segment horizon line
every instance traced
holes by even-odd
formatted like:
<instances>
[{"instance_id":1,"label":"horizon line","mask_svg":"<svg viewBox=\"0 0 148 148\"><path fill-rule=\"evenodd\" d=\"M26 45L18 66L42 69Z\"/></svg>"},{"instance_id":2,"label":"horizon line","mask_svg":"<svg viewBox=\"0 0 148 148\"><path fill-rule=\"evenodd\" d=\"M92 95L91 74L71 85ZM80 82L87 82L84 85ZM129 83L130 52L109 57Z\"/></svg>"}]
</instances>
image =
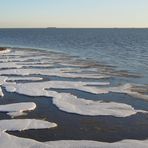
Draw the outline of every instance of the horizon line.
<instances>
[{"instance_id":1,"label":"horizon line","mask_svg":"<svg viewBox=\"0 0 148 148\"><path fill-rule=\"evenodd\" d=\"M148 29L148 27L0 27L0 29Z\"/></svg>"}]
</instances>

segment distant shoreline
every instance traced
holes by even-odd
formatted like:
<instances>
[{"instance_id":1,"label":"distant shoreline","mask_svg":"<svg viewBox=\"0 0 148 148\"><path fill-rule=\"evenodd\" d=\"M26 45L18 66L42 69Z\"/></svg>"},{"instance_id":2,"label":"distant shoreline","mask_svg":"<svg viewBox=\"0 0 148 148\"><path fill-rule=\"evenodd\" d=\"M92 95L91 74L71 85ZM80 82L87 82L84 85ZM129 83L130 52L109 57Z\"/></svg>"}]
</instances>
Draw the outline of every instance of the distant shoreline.
<instances>
[{"instance_id":1,"label":"distant shoreline","mask_svg":"<svg viewBox=\"0 0 148 148\"><path fill-rule=\"evenodd\" d=\"M58 29L55 27L48 27L45 29Z\"/></svg>"},{"instance_id":2,"label":"distant shoreline","mask_svg":"<svg viewBox=\"0 0 148 148\"><path fill-rule=\"evenodd\" d=\"M25 28L21 28L17 27L19 28L0 28L1 29L140 29L138 30L144 29L148 29L148 27L144 28L140 27L142 28L138 27L140 28L128 27L130 28L124 28L120 27L122 28L118 27L113 27L109 28L109 27L107 28L103 27L105 28L102 27L98 28L100 27L96 28L85 28L81 27L83 28L79 27L81 28L69 27L65 28L67 27L63 28L65 27L36 27L38 28L34 27L35 28L31 27Z\"/></svg>"}]
</instances>

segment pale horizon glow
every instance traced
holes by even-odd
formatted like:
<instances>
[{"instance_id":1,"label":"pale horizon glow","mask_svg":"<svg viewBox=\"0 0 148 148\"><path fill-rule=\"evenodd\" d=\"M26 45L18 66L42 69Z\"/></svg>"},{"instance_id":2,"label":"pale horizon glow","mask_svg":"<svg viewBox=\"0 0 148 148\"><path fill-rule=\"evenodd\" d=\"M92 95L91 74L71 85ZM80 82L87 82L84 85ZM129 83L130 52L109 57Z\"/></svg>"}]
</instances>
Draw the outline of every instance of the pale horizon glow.
<instances>
[{"instance_id":1,"label":"pale horizon glow","mask_svg":"<svg viewBox=\"0 0 148 148\"><path fill-rule=\"evenodd\" d=\"M70 28L112 28L116 27L123 28L148 28L148 0L0 0L0 28L42 28L47 27Z\"/></svg>"}]
</instances>

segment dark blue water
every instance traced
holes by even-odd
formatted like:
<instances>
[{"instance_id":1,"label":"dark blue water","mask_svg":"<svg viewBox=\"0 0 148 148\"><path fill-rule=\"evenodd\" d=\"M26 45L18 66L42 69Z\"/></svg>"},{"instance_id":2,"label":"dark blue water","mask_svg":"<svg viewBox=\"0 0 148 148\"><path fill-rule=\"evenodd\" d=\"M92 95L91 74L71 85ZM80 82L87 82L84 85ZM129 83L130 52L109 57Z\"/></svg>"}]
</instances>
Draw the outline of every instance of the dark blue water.
<instances>
[{"instance_id":1,"label":"dark blue water","mask_svg":"<svg viewBox=\"0 0 148 148\"><path fill-rule=\"evenodd\" d=\"M0 29L0 46L19 47L32 48L50 50L66 53L72 55L76 55L84 59L90 58L92 60L115 66L117 66L117 69L123 70L127 70L131 72L138 73L144 77L141 80L142 83L148 84L148 29Z\"/></svg>"},{"instance_id":2,"label":"dark blue water","mask_svg":"<svg viewBox=\"0 0 148 148\"><path fill-rule=\"evenodd\" d=\"M102 64L115 66L116 70L126 70L130 72L137 73L143 77L139 77L129 77L125 74L122 78L115 75L105 79L99 79L100 83L102 81L111 82L110 86L120 86L123 81L127 81L122 84L136 82L148 85L148 29L0 29L0 46L9 47L28 48L41 49L49 51L60 52L74 56L78 56L81 58L91 62L96 61ZM17 93L11 93L6 91L4 87L2 87L4 95L3 99L0 101L0 105L5 104L23 102L35 102L37 106L36 110L27 113L28 115L20 118L39 119L44 119L48 121L57 123L59 127L52 129L39 130L13 131L9 131L8 133L16 136L34 139L39 141L64 140L92 140L106 142L114 142L125 139L136 139L145 140L148 136L148 114L139 113L123 118L119 118L112 116L84 116L76 114L72 114L61 110L54 105L51 98L28 96ZM140 98L131 96L127 94L111 92L107 94L93 94L75 89L58 89L52 88L51 90L61 93L69 93L80 98L84 98L90 100L98 100L107 102L114 101L112 102L124 103L132 106L137 110L148 110L148 106L147 101ZM31 75L32 76L42 77L46 81L54 80L55 81L88 81L88 79L77 78L77 79L54 76L36 75ZM1 111L0 116L0 120L5 119L9 119L11 118ZM147 86L146 89L140 94L147 94ZM16 81L16 83L28 83L25 81ZM89 79L89 81L99 81L95 79ZM113 66L113 72L117 73ZM142 92L141 86L139 91ZM12 57L11 53L8 57ZM100 66L96 68L104 68ZM60 65L58 63L55 67Z\"/></svg>"}]
</instances>

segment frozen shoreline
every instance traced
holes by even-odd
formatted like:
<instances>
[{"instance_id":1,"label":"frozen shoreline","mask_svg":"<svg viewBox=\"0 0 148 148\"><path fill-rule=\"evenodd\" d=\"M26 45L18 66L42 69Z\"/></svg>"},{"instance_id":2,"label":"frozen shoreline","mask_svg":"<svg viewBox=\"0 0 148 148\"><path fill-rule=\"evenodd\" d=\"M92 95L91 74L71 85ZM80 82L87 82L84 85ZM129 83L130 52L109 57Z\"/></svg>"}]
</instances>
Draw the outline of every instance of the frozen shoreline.
<instances>
[{"instance_id":1,"label":"frozen shoreline","mask_svg":"<svg viewBox=\"0 0 148 148\"><path fill-rule=\"evenodd\" d=\"M49 100L53 99L52 106L56 105L60 112L65 111L67 115L71 113L78 114L85 116L89 115L91 116L100 115L119 117L126 118L124 117L135 115L138 113L142 115L146 114L147 112L143 110L138 110L133 108L132 106L125 103L117 103L112 101L103 102L103 97L101 101L93 100L90 99L86 100L85 98L76 96L69 93L60 93L55 90L50 89L73 89L78 90L81 92L86 92L90 94L94 94L99 96L103 94L109 94L110 91L116 93L123 93L127 95L132 95L135 91L133 88L131 91L132 85L121 85L114 87L110 86L111 84L109 81L111 75L104 75L95 70L91 71L91 68L87 68L87 64L83 62L78 64L70 59L72 61L70 66L64 63L68 63L69 57L61 57L52 53L52 54L40 56L36 51L29 51L14 50L7 55L7 53L2 53L7 56L7 59L1 57L0 61L4 63L0 65L1 70L0 73L0 94L5 97L5 91L12 94L16 93L23 97L23 95L36 98L41 97L45 97L49 98ZM22 104L22 108L17 108L17 104L13 104L1 105L1 112L7 111L5 113L13 117L17 116L22 115L23 111L35 110L36 106L32 101L28 104ZM131 140L122 140L125 142L115 142L114 144L110 145L104 142L102 143L99 142L85 141L89 147L91 147L90 143L95 147L102 145L102 147L108 146L113 147L119 145L128 147L132 143L135 147L135 143L139 144L141 147L145 147L148 141L140 140L135 141ZM44 147L49 147L53 145L58 147L62 145L64 147L65 144L70 146L82 147L86 147L84 141L61 141L49 142L49 146L48 143L39 143L36 141L29 139L32 142L37 146L41 144ZM11 141L14 144L19 143L17 144L25 143L27 139L12 136L14 143ZM64 82L58 79L54 80L51 79L52 76L59 77L65 79ZM5 133L1 135L4 141L9 136L11 136ZM2 93L1 87L6 90ZM57 62L61 67L56 67ZM4 147L7 143L3 141ZM67 81L70 78L76 80L71 80ZM88 80L84 83L83 79ZM93 81L97 79L97 83ZM139 94L138 97L142 97ZM3 126L5 122L2 122ZM145 91L144 89L141 91ZM145 93L144 95L147 97ZM30 56L35 55L32 57ZM11 109L8 108L11 107Z\"/></svg>"}]
</instances>

